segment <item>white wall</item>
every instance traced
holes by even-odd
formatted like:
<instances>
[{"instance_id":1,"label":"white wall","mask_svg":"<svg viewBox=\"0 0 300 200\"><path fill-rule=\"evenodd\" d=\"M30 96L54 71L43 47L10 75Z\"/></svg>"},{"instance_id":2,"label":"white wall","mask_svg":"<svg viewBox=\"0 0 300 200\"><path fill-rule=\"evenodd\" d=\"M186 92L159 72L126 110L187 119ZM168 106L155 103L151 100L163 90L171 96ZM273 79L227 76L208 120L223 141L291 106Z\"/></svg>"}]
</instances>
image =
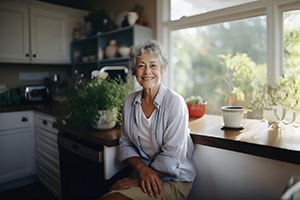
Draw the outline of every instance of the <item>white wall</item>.
<instances>
[{"instance_id":1,"label":"white wall","mask_svg":"<svg viewBox=\"0 0 300 200\"><path fill-rule=\"evenodd\" d=\"M207 199L211 200L218 199L226 200L227 199L246 199L257 200L280 199L282 193L286 184L291 176L300 176L300 165L292 164L260 157L221 149L200 145L196 145L194 157L197 167L197 175L190 195L189 200Z\"/></svg>"}]
</instances>

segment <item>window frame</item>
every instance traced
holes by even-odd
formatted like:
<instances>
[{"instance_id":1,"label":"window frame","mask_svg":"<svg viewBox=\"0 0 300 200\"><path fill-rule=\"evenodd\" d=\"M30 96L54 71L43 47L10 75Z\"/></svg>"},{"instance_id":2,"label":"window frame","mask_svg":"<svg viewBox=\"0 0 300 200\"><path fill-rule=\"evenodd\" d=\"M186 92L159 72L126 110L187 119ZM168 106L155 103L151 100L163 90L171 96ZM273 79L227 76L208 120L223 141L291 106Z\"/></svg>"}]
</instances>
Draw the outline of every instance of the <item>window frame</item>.
<instances>
[{"instance_id":1,"label":"window frame","mask_svg":"<svg viewBox=\"0 0 300 200\"><path fill-rule=\"evenodd\" d=\"M261 0L254 2L244 4L209 12L193 16L187 17L172 21L170 18L170 0L156 0L157 9L157 39L166 49L168 55L168 59L171 61L172 50L171 47L171 31L193 27L203 26L237 20L265 15L267 19L267 62L268 84L274 85L277 80L283 73L283 30L282 13L289 10L300 9L300 0ZM174 89L174 67L170 61L168 69L164 77L163 82L168 88Z\"/></svg>"}]
</instances>

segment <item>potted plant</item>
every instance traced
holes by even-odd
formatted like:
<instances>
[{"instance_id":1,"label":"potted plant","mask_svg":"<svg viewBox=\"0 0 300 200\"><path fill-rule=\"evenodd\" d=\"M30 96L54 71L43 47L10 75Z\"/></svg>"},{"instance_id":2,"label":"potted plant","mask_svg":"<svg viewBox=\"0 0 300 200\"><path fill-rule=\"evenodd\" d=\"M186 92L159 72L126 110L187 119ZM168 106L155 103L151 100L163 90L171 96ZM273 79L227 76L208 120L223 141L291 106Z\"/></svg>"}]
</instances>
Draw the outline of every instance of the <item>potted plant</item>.
<instances>
[{"instance_id":1,"label":"potted plant","mask_svg":"<svg viewBox=\"0 0 300 200\"><path fill-rule=\"evenodd\" d=\"M132 87L128 84L122 81L121 78L113 79L108 79L108 75L106 72L100 73L100 71L94 70L91 75L91 80L85 84L85 86L80 89L75 93L68 96L64 102L65 105L61 115L59 116L57 121L62 124L65 125L74 130L80 135L84 133L88 129L92 127L100 129L105 129L112 128L116 123L121 124L121 120L122 118L121 113L124 100L127 95L132 91ZM104 127L98 127L100 121L104 123ZM108 112L111 115L107 116Z\"/></svg>"},{"instance_id":2,"label":"potted plant","mask_svg":"<svg viewBox=\"0 0 300 200\"><path fill-rule=\"evenodd\" d=\"M199 118L203 117L206 112L207 101L205 101L202 97L198 95L199 96L192 96L186 99L186 103L188 108L190 118L191 117Z\"/></svg>"},{"instance_id":3,"label":"potted plant","mask_svg":"<svg viewBox=\"0 0 300 200\"><path fill-rule=\"evenodd\" d=\"M287 124L291 123L295 126L298 126L295 121L298 113L300 112L300 84L298 80L292 76L281 76L278 80L274 86L268 84L264 84L257 86L252 99L250 105L252 109L261 109L267 111L272 111L279 126L282 124ZM287 112L291 112L293 116L290 121L286 120Z\"/></svg>"}]
</instances>

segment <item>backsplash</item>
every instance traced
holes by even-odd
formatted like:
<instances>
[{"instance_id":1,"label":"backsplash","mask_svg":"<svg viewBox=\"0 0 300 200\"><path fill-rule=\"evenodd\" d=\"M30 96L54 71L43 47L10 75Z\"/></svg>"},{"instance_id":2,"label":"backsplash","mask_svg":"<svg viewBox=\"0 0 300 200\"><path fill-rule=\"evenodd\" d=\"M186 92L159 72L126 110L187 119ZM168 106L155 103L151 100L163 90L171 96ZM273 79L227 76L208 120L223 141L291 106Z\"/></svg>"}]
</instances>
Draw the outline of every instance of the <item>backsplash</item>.
<instances>
[{"instance_id":1,"label":"backsplash","mask_svg":"<svg viewBox=\"0 0 300 200\"><path fill-rule=\"evenodd\" d=\"M7 89L8 88L13 88L21 86L29 85L44 84L46 83L44 79L48 77L50 78L54 74L59 74L60 78L60 80L63 80L67 75L68 77L71 73L71 65L44 65L34 64L36 65L28 64L0 64L0 85L5 85Z\"/></svg>"}]
</instances>

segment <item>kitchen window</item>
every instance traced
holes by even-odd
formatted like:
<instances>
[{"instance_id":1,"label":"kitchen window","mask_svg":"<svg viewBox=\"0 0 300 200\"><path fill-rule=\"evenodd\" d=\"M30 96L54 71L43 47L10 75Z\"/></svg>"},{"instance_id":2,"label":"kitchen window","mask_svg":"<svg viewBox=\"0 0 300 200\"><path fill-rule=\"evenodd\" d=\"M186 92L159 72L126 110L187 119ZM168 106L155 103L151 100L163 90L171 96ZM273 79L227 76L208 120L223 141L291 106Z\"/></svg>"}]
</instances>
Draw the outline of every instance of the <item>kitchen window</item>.
<instances>
[{"instance_id":1,"label":"kitchen window","mask_svg":"<svg viewBox=\"0 0 300 200\"><path fill-rule=\"evenodd\" d=\"M165 84L179 93L186 98L192 95L199 95L208 100L208 108L207 113L212 114L221 114L220 107L224 105L229 95L228 90L232 81L236 78L235 72L231 71L226 67L224 57L237 59L240 57L248 59L255 64L247 79L246 75L247 69L243 72L244 80L243 85L251 84L251 74L255 74L255 79L274 84L278 78L283 72L300 70L299 51L300 41L299 23L300 2L296 0L269 0L219 1L215 0L205 1L202 6L200 1L186 0L164 0L162 1L157 1L158 25L158 31L157 38L166 48L168 52L170 62L168 72L164 80ZM262 112L249 114L248 118L262 118ZM189 8L195 8L192 12Z\"/></svg>"}]
</instances>

